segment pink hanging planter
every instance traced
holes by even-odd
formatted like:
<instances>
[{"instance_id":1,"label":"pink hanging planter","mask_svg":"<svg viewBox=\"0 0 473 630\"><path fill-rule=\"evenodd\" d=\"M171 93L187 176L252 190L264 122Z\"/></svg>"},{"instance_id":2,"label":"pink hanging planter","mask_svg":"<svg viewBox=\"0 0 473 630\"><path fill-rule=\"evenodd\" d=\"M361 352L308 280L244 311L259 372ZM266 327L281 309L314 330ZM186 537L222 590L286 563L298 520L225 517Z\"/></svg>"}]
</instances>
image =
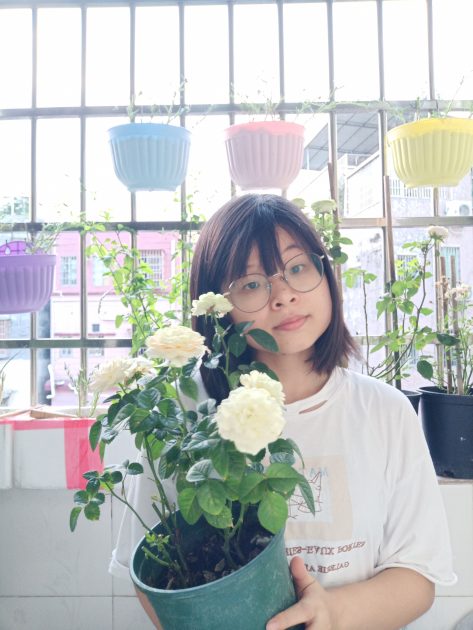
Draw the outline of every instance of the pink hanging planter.
<instances>
[{"instance_id":1,"label":"pink hanging planter","mask_svg":"<svg viewBox=\"0 0 473 630\"><path fill-rule=\"evenodd\" d=\"M279 121L260 121L232 125L224 131L225 142L229 167L232 180L244 190L263 188L277 188L286 189L294 180L302 168L304 145L304 127L296 123Z\"/></svg>"},{"instance_id":2,"label":"pink hanging planter","mask_svg":"<svg viewBox=\"0 0 473 630\"><path fill-rule=\"evenodd\" d=\"M0 314L12 314L32 312L40 310L49 300L52 293L56 256L39 252L27 253L27 244L23 241L13 241L0 246Z\"/></svg>"}]
</instances>

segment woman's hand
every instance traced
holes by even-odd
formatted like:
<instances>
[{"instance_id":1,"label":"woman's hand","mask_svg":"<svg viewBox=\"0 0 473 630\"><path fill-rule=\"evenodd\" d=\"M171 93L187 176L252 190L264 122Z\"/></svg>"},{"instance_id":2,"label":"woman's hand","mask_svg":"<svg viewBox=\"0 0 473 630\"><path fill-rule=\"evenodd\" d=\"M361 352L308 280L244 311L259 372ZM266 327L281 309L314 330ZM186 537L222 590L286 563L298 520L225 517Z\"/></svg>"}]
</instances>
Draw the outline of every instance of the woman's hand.
<instances>
[{"instance_id":1,"label":"woman's hand","mask_svg":"<svg viewBox=\"0 0 473 630\"><path fill-rule=\"evenodd\" d=\"M296 556L292 559L290 567L299 601L291 607L272 618L266 626L266 630L285 630L299 624L305 624L306 630L336 630L334 611L330 609L330 595L306 569L301 557Z\"/></svg>"}]
</instances>

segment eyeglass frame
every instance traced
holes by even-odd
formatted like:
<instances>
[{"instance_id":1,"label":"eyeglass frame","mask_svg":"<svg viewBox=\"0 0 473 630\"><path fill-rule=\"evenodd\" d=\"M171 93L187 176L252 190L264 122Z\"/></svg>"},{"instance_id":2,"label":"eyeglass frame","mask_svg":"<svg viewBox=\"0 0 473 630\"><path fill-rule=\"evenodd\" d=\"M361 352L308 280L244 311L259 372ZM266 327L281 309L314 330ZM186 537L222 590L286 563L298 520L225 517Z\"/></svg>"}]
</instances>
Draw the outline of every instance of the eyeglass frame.
<instances>
[{"instance_id":1,"label":"eyeglass frame","mask_svg":"<svg viewBox=\"0 0 473 630\"><path fill-rule=\"evenodd\" d=\"M288 260L284 265L283 271L278 272L269 276L258 272L247 274L232 281L228 286L227 292L223 293L226 297L231 295L231 288L234 283L248 276L261 276L266 279L267 301L259 308L255 310L249 311L240 308L234 304L234 306L244 313L256 313L263 309L269 302L271 298L272 286L272 279L278 276L282 278L291 289L299 293L308 293L318 288L322 282L325 275L325 267L323 262L326 258L325 254L319 254L315 252L306 255L310 257L315 256L320 260L322 272L320 282L310 289L303 291L296 289L290 284L285 275L285 272L287 265L301 254L297 254Z\"/></svg>"}]
</instances>

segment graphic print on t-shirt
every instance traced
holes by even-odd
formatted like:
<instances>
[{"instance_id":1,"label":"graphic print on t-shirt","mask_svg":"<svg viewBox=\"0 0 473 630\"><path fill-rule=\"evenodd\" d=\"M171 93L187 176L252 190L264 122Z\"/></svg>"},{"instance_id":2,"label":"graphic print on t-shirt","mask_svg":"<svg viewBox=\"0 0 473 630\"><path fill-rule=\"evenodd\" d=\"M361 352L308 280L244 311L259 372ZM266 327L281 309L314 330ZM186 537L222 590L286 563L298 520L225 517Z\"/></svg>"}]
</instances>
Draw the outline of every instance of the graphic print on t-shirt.
<instances>
[{"instance_id":1,"label":"graphic print on t-shirt","mask_svg":"<svg viewBox=\"0 0 473 630\"><path fill-rule=\"evenodd\" d=\"M343 457L339 455L305 459L305 468L301 470L311 487L314 498L316 512L314 517L311 513L298 488L289 503L289 516L286 528L286 540L347 540L353 536L353 514L346 467Z\"/></svg>"}]
</instances>

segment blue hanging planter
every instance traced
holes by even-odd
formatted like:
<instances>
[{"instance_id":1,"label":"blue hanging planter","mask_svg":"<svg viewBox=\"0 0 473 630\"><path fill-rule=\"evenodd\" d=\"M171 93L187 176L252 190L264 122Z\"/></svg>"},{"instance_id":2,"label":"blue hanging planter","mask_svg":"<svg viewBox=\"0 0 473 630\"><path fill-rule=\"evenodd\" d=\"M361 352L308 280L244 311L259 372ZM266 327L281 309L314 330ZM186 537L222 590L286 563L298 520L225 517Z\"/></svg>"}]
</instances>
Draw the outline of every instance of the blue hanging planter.
<instances>
[{"instance_id":1,"label":"blue hanging planter","mask_svg":"<svg viewBox=\"0 0 473 630\"><path fill-rule=\"evenodd\" d=\"M179 126L155 123L130 123L109 128L108 132L115 173L119 180L127 187L130 192L159 190L174 191L184 180L187 170L191 133L186 129Z\"/></svg>"}]
</instances>

